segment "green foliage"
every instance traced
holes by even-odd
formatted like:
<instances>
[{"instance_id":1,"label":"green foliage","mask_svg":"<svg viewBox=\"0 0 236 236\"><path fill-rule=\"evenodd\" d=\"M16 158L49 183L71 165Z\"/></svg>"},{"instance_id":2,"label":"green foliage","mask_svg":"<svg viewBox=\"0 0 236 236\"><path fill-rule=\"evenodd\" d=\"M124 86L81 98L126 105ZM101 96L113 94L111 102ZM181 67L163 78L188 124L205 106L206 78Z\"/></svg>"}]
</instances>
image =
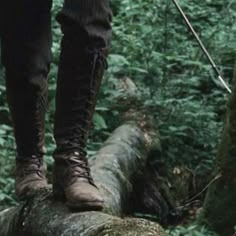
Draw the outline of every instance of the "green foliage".
<instances>
[{"instance_id":1,"label":"green foliage","mask_svg":"<svg viewBox=\"0 0 236 236\"><path fill-rule=\"evenodd\" d=\"M111 68L109 72L114 76L118 78L124 75L130 76L139 87L142 99L147 109L156 116L162 138L163 152L163 157L166 163L171 166L184 164L198 174L207 173L211 170L216 151L216 145L219 139L222 128L223 116L227 97L227 93L217 80L212 70L192 36L188 31L180 16L171 1L135 0L126 0L115 3L116 14L114 19ZM197 1L181 1L181 4L198 32L222 71L224 77L228 82L232 77L232 71L235 52L235 45L234 40L235 36L235 4L230 1L209 1L201 3Z\"/></svg>"},{"instance_id":2,"label":"green foliage","mask_svg":"<svg viewBox=\"0 0 236 236\"><path fill-rule=\"evenodd\" d=\"M94 153L109 134L121 122L119 114L125 105L114 102L121 92L115 88L118 79L124 76L130 77L138 87L139 98L146 110L154 115L160 131L163 149L162 158L168 168L171 169L179 165L183 165L191 169L195 176L200 176L205 183L212 168L222 128L226 102L228 95L217 79L212 69L185 25L176 9L170 0L112 0L111 5L114 13L113 24L113 37L109 59L109 68L104 79L93 121L94 127L90 137L88 147L90 155ZM181 0L180 2L200 36L218 65L226 81L230 83L232 77L236 46L235 42L236 34L236 3L231 0L209 0L205 1L191 0ZM0 167L0 204L15 204L13 193L13 182L14 142L8 110L6 103L4 80L0 81L0 146L1 150ZM49 78L49 93L50 111L47 115L46 135L47 153L46 160L51 170L52 163L52 153L55 147L53 136L53 116L55 109L55 97L58 57L60 52L60 42L61 34L59 26L55 20L55 15L61 7L62 0L55 0L53 8L53 43L52 50L54 55ZM189 235L193 236L210 235L203 229L197 230L191 228L178 228L173 231L173 235ZM3 70L1 70L0 78L3 78Z\"/></svg>"},{"instance_id":3,"label":"green foliage","mask_svg":"<svg viewBox=\"0 0 236 236\"><path fill-rule=\"evenodd\" d=\"M190 225L192 226L184 227L178 227L171 229L167 231L171 236L218 236L215 233L211 232L205 228L204 227L200 227L197 225Z\"/></svg>"}]
</instances>

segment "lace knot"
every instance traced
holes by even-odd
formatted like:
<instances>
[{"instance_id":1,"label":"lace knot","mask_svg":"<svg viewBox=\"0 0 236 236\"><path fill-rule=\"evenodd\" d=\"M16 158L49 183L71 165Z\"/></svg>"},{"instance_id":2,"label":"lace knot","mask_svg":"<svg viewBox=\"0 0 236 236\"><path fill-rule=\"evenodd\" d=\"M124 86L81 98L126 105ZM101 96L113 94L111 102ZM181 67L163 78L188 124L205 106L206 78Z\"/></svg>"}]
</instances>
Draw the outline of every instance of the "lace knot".
<instances>
[{"instance_id":1,"label":"lace knot","mask_svg":"<svg viewBox=\"0 0 236 236\"><path fill-rule=\"evenodd\" d=\"M90 171L89 165L83 150L76 150L78 151L74 151L71 155L72 156L67 159L67 162L70 167L70 173L73 178L75 178L74 180L75 182L76 178L83 178L87 179L90 183L94 185L94 184Z\"/></svg>"}]
</instances>

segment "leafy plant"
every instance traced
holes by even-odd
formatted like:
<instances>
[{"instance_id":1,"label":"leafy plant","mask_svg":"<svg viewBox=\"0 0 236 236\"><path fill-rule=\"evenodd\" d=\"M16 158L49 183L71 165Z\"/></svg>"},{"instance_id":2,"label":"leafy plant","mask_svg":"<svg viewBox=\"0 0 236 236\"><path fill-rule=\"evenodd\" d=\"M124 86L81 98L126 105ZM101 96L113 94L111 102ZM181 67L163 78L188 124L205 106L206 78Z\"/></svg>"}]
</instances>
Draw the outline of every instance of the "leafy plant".
<instances>
[{"instance_id":1,"label":"leafy plant","mask_svg":"<svg viewBox=\"0 0 236 236\"><path fill-rule=\"evenodd\" d=\"M203 227L201 227L197 225L190 225L192 226L184 227L178 227L171 229L167 231L171 236L218 236L215 233L211 232L207 229Z\"/></svg>"},{"instance_id":2,"label":"leafy plant","mask_svg":"<svg viewBox=\"0 0 236 236\"><path fill-rule=\"evenodd\" d=\"M114 102L121 92L115 88L118 80L123 77L130 77L138 88L140 102L148 112L153 114L158 125L161 136L162 150L162 160L169 169L182 165L187 167L205 184L213 165L218 142L222 131L226 102L228 95L217 79L203 54L181 18L178 12L170 0L112 0L111 5L114 13L113 22L113 37L110 54L108 58L109 68L103 81L103 85L100 91L95 115L93 120L94 126L89 138L88 148L90 156L99 148L112 131L122 122L119 115L127 104L118 104ZM185 11L222 72L224 78L229 84L232 78L236 46L235 42L236 34L236 3L231 0L209 0L200 2L196 0L182 0L181 5ZM0 146L1 150L0 167L0 199L1 205L11 205L16 204L14 197L13 165L14 161L14 141L9 112L6 102L6 96L4 82L4 69L0 66ZM53 118L55 110L55 96L58 60L60 49L61 30L58 24L54 19L62 4L63 0L55 0L52 11L53 18L52 22L53 40L52 51L54 56L49 77L49 95L50 111L47 115L46 122L46 141L47 151L46 160L50 172L53 162L51 156L55 147L53 135ZM171 235L188 235L192 236L213 235L204 228L200 229L195 226L179 227L172 231Z\"/></svg>"}]
</instances>

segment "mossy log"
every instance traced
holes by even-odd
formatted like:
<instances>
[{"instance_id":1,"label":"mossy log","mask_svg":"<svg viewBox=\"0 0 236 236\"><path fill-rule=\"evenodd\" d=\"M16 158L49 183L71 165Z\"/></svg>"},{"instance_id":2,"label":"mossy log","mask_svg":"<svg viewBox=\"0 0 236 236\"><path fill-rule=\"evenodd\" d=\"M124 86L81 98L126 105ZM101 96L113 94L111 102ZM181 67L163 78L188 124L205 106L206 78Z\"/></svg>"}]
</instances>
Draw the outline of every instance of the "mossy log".
<instances>
[{"instance_id":1,"label":"mossy log","mask_svg":"<svg viewBox=\"0 0 236 236\"><path fill-rule=\"evenodd\" d=\"M124 236L128 235L137 236L167 236L159 224L142 219L130 218L125 218L124 216L130 204L130 194L132 191L134 177L137 171L141 171L144 167L149 149L151 147L150 142L151 136L146 132L134 124L125 124L116 129L109 139L105 143L95 156L91 158L92 174L105 200L105 207L104 212L72 212L66 207L64 203L55 201L52 196L50 189L46 189L33 198L21 204L17 207L8 209L0 213L0 236L7 236L21 235L28 236L72 236L76 235L91 236Z\"/></svg>"},{"instance_id":2,"label":"mossy log","mask_svg":"<svg viewBox=\"0 0 236 236\"><path fill-rule=\"evenodd\" d=\"M207 225L212 229L222 236L228 236L235 235L236 217L236 206L235 202L236 198L236 66L235 68L235 72L233 90L232 96L228 104L228 108L223 135L219 150L216 163L216 167L214 172L215 180L209 188L205 201L202 214L200 220Z\"/></svg>"}]
</instances>

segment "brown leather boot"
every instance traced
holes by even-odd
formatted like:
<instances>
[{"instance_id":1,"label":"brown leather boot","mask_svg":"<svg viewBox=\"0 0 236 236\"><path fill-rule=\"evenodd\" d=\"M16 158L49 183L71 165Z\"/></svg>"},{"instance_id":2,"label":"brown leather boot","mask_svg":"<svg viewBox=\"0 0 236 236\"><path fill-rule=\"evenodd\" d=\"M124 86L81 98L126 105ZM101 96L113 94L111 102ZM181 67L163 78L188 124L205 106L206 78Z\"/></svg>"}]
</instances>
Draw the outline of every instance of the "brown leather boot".
<instances>
[{"instance_id":1,"label":"brown leather boot","mask_svg":"<svg viewBox=\"0 0 236 236\"><path fill-rule=\"evenodd\" d=\"M16 195L22 199L28 197L31 190L36 190L46 185L45 168L42 163L42 157L44 153L44 121L45 111L47 107L47 78L52 57L51 52L51 8L52 0L40 1L23 0L14 2L14 6L7 1L1 5L1 9L4 14L4 23L1 29L1 58L6 70L6 83L7 99L9 104L15 136L17 157L16 164Z\"/></svg>"},{"instance_id":2,"label":"brown leather boot","mask_svg":"<svg viewBox=\"0 0 236 236\"><path fill-rule=\"evenodd\" d=\"M80 34L76 35L77 30L64 30L64 36L62 40L62 50L59 67L56 102L55 125L54 133L57 146L54 154L55 164L53 174L53 191L56 198L65 198L68 206L73 209L82 210L101 210L103 207L103 199L91 176L86 156L86 145L88 133L95 107L96 101L96 96L100 86L104 70L107 66L106 59L106 49L92 43L84 36Z\"/></svg>"},{"instance_id":3,"label":"brown leather boot","mask_svg":"<svg viewBox=\"0 0 236 236\"><path fill-rule=\"evenodd\" d=\"M15 189L16 195L19 200L24 200L34 195L36 191L47 186L46 173L46 168L43 164L44 144L44 118L47 100L47 82L44 76L38 78L37 80L40 86L28 84L26 81L22 80L20 74L17 74L7 71L6 78L7 96L12 118L16 143L17 152L15 176ZM36 82L33 77L30 83Z\"/></svg>"},{"instance_id":4,"label":"brown leather boot","mask_svg":"<svg viewBox=\"0 0 236 236\"><path fill-rule=\"evenodd\" d=\"M81 210L101 210L103 207L103 199L99 192L97 187L94 183L92 176L91 176L89 167L86 158L78 152L74 151L75 152L65 154L60 159L58 156L55 162L53 179L54 179L53 185L53 189L54 195L57 199L66 200L67 205L72 209Z\"/></svg>"},{"instance_id":5,"label":"brown leather boot","mask_svg":"<svg viewBox=\"0 0 236 236\"><path fill-rule=\"evenodd\" d=\"M39 190L47 187L46 172L46 165L43 164L43 160L42 157L33 156L29 158L17 158L16 161L16 168L15 175L16 173L15 184L15 188L16 194L19 200L24 200L33 196Z\"/></svg>"}]
</instances>

